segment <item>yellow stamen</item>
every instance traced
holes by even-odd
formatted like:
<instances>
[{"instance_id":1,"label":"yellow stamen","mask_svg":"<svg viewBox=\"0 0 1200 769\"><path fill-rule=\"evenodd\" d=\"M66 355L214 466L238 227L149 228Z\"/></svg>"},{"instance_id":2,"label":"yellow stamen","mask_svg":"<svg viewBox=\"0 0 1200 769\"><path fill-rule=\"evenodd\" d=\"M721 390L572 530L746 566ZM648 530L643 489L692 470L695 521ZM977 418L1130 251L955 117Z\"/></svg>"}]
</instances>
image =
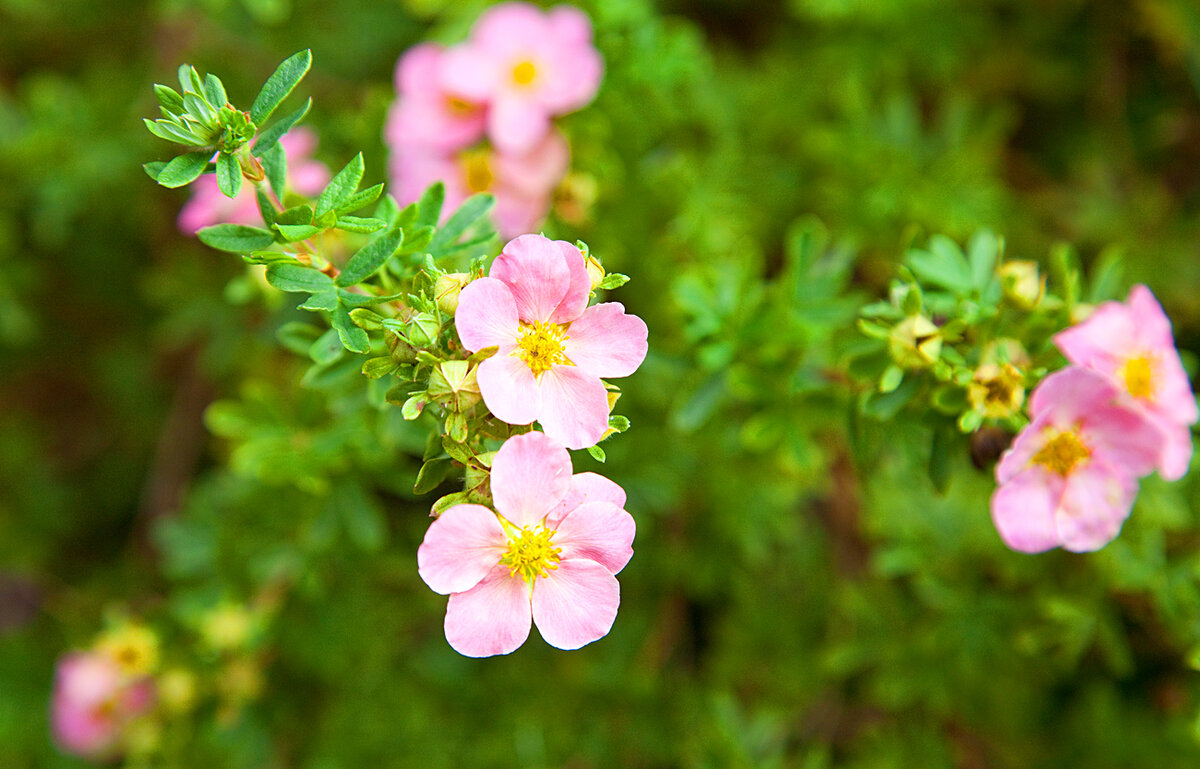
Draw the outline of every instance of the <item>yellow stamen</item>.
<instances>
[{"instance_id":1,"label":"yellow stamen","mask_svg":"<svg viewBox=\"0 0 1200 769\"><path fill-rule=\"evenodd\" d=\"M1133 397L1145 399L1151 398L1154 392L1153 376L1154 372L1154 360L1147 356L1139 356L1126 361L1121 372L1125 384L1128 391Z\"/></svg>"},{"instance_id":2,"label":"yellow stamen","mask_svg":"<svg viewBox=\"0 0 1200 769\"><path fill-rule=\"evenodd\" d=\"M475 150L463 154L460 161L464 176L464 183L470 194L485 192L490 190L495 180L494 173L491 167L488 151L484 150Z\"/></svg>"},{"instance_id":3,"label":"yellow stamen","mask_svg":"<svg viewBox=\"0 0 1200 769\"><path fill-rule=\"evenodd\" d=\"M539 526L526 527L510 532L507 552L501 559L500 564L509 568L510 576L519 574L530 583L547 572L558 568L561 548L554 547L552 539L556 531Z\"/></svg>"},{"instance_id":4,"label":"yellow stamen","mask_svg":"<svg viewBox=\"0 0 1200 769\"><path fill-rule=\"evenodd\" d=\"M524 60L514 66L512 74L513 81L518 85L526 86L531 84L535 79L537 75L537 69L532 61Z\"/></svg>"},{"instance_id":5,"label":"yellow stamen","mask_svg":"<svg viewBox=\"0 0 1200 769\"><path fill-rule=\"evenodd\" d=\"M1090 451L1079 439L1074 431L1061 433L1052 438L1034 455L1032 462L1046 467L1052 471L1064 477L1069 474L1076 465L1090 457Z\"/></svg>"},{"instance_id":6,"label":"yellow stamen","mask_svg":"<svg viewBox=\"0 0 1200 769\"><path fill-rule=\"evenodd\" d=\"M512 352L525 363L535 375L539 376L549 370L554 365L573 365L564 352L564 344L568 337L564 326L556 324L538 321L533 324L521 324L518 346Z\"/></svg>"}]
</instances>

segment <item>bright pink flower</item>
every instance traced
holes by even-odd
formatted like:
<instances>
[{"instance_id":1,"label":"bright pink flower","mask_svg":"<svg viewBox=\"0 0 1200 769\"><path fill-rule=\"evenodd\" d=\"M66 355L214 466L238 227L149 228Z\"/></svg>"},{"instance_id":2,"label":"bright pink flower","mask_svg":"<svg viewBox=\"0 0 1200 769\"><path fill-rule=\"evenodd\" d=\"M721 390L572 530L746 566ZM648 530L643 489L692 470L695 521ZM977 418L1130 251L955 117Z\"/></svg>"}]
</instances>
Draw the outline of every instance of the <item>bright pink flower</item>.
<instances>
[{"instance_id":1,"label":"bright pink flower","mask_svg":"<svg viewBox=\"0 0 1200 769\"><path fill-rule=\"evenodd\" d=\"M447 216L472 194L486 192L495 196L494 220L501 237L508 238L537 229L550 209L553 191L566 173L569 162L569 146L560 132L553 131L528 154L518 155L500 153L483 146L444 156L419 145L403 145L393 150L391 165L392 184L401 203L416 201L428 186L440 180L445 184L446 196L443 210Z\"/></svg>"},{"instance_id":2,"label":"bright pink flower","mask_svg":"<svg viewBox=\"0 0 1200 769\"><path fill-rule=\"evenodd\" d=\"M1186 474L1193 451L1191 427L1199 417L1195 398L1175 346L1170 322L1152 292L1144 285L1133 286L1126 303L1107 302L1099 306L1088 319L1058 334L1054 341L1071 363L1093 369L1114 379L1126 396L1126 402L1138 409L1157 425L1163 435L1161 454L1157 463L1159 474L1166 480L1176 480Z\"/></svg>"},{"instance_id":3,"label":"bright pink flower","mask_svg":"<svg viewBox=\"0 0 1200 769\"><path fill-rule=\"evenodd\" d=\"M1030 398L1031 423L1018 435L997 466L996 476L999 486L991 499L992 518L1002 538L1013 550L1035 553L1059 546L1075 552L1096 550L1115 538L1128 515L1137 492L1137 479L1151 471L1159 455L1160 433L1142 414L1116 403L1121 394L1111 379L1085 368L1069 367L1046 377Z\"/></svg>"},{"instance_id":4,"label":"bright pink flower","mask_svg":"<svg viewBox=\"0 0 1200 769\"><path fill-rule=\"evenodd\" d=\"M64 751L88 758L107 758L117 752L126 726L153 706L155 697L152 679L146 677L130 678L110 656L97 652L74 652L61 659L58 664L51 708L51 720L55 740Z\"/></svg>"},{"instance_id":5,"label":"bright pink flower","mask_svg":"<svg viewBox=\"0 0 1200 769\"><path fill-rule=\"evenodd\" d=\"M499 419L510 424L540 423L546 433L573 450L595 445L608 427L609 406L602 378L630 376L639 366L647 353L647 326L639 317L627 315L619 302L587 306L591 283L580 250L571 244L527 233L509 242L491 266L489 277L472 281L462 291L456 313L456 324L461 341L470 352L497 345L497 353L479 364L478 381L485 405Z\"/></svg>"},{"instance_id":6,"label":"bright pink flower","mask_svg":"<svg viewBox=\"0 0 1200 769\"><path fill-rule=\"evenodd\" d=\"M444 49L437 44L425 43L409 49L398 61L395 78L398 97L389 112L384 134L385 142L392 148L419 146L435 153L443 154L464 148L479 141L484 133L485 109L483 104L464 100L448 92L441 84L441 73Z\"/></svg>"},{"instance_id":7,"label":"bright pink flower","mask_svg":"<svg viewBox=\"0 0 1200 769\"><path fill-rule=\"evenodd\" d=\"M563 447L543 433L532 432L509 438L494 456L490 484L497 513L476 504L457 505L444 511L430 527L418 552L419 574L434 592L450 595L444 629L450 646L465 656L479 657L510 653L524 643L534 622L547 643L562 649L577 649L608 634L619 606L619 586L615 576L630 560L636 522L623 508L626 496L618 485L590 473L572 475L569 455Z\"/></svg>"},{"instance_id":8,"label":"bright pink flower","mask_svg":"<svg viewBox=\"0 0 1200 769\"><path fill-rule=\"evenodd\" d=\"M491 142L504 151L522 153L536 145L550 129L551 118L583 107L595 97L603 74L603 59L593 45L590 20L584 13L570 6L557 6L546 12L529 3L511 2L494 6L480 16L467 42L446 52L441 81L447 89L466 100L488 104L487 129Z\"/></svg>"},{"instance_id":9,"label":"bright pink flower","mask_svg":"<svg viewBox=\"0 0 1200 769\"><path fill-rule=\"evenodd\" d=\"M220 192L215 174L200 176L193 184L191 196L180 212L177 223L180 230L191 235L203 227L224 223L262 225L253 185L244 182L238 195L231 199ZM310 159L317 143L316 132L303 126L289 131L280 141L288 161L288 181L294 191L304 196L316 196L332 177L326 164Z\"/></svg>"}]
</instances>

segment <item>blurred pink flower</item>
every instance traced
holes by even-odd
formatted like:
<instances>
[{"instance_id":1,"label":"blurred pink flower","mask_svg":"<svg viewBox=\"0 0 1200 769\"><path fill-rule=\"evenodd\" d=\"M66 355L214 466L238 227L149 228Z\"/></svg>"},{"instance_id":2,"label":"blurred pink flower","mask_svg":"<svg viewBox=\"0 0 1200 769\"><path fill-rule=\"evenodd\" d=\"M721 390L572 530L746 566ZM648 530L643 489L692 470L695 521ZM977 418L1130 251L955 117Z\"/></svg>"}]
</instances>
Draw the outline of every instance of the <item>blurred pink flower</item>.
<instances>
[{"instance_id":1,"label":"blurred pink flower","mask_svg":"<svg viewBox=\"0 0 1200 769\"><path fill-rule=\"evenodd\" d=\"M1088 369L1070 366L1045 378L1029 399L1032 421L1018 436L995 468L999 486L991 499L992 518L1001 537L1010 548L1025 552L1038 552L1059 546L1075 552L1097 550L1115 538L1128 515L1137 492L1137 478L1150 472L1158 458L1161 437L1154 425L1139 413L1116 403L1121 394L1111 379Z\"/></svg>"},{"instance_id":2,"label":"blurred pink flower","mask_svg":"<svg viewBox=\"0 0 1200 769\"><path fill-rule=\"evenodd\" d=\"M444 59L444 49L436 44L424 43L409 49L398 61L395 78L398 98L389 111L384 135L385 141L393 150L403 147L423 147L432 153L444 154L467 147L482 138L484 132L485 110L482 104L463 100L446 91L441 84L441 64Z\"/></svg>"},{"instance_id":3,"label":"blurred pink flower","mask_svg":"<svg viewBox=\"0 0 1200 769\"><path fill-rule=\"evenodd\" d=\"M440 180L446 188L444 211L447 216L472 194L488 191L495 197L494 220L501 237L508 238L537 229L550 208L553 191L565 174L569 163L569 150L565 138L557 131L552 131L526 155L500 153L483 146L448 155L434 152L420 145L403 145L392 148L391 175L396 197L403 203L416 201L428 186Z\"/></svg>"},{"instance_id":4,"label":"blurred pink flower","mask_svg":"<svg viewBox=\"0 0 1200 769\"><path fill-rule=\"evenodd\" d=\"M544 433L532 432L509 438L495 455L491 472L491 488L497 513L481 505L465 504L448 508L432 523L418 551L419 574L434 592L450 595L444 627L449 645L464 656L479 657L510 653L524 643L534 622L547 643L560 649L577 649L608 634L619 607L619 586L615 576L630 560L636 522L623 508L625 497L619 486L590 474L572 475L568 451Z\"/></svg>"},{"instance_id":5,"label":"blurred pink flower","mask_svg":"<svg viewBox=\"0 0 1200 769\"><path fill-rule=\"evenodd\" d=\"M1195 398L1175 346L1170 322L1152 292L1144 285L1133 286L1126 303L1107 302L1099 306L1088 319L1058 334L1054 341L1071 363L1092 369L1112 378L1126 395L1124 403L1142 411L1163 433L1161 454L1156 464L1160 475L1166 480L1176 480L1186 474L1193 451L1190 425L1196 423L1199 415Z\"/></svg>"},{"instance_id":6,"label":"blurred pink flower","mask_svg":"<svg viewBox=\"0 0 1200 769\"><path fill-rule=\"evenodd\" d=\"M97 759L108 758L118 752L125 728L137 717L149 711L155 701L154 684L149 677L128 677L112 657L101 652L90 651L69 653L60 660L57 667L51 709L52 728L56 742L64 751L87 758Z\"/></svg>"},{"instance_id":7,"label":"blurred pink flower","mask_svg":"<svg viewBox=\"0 0 1200 769\"><path fill-rule=\"evenodd\" d=\"M257 204L253 185L244 183L239 194L231 199L220 192L215 173L200 176L192 185L192 195L181 210L177 222L179 229L187 234L193 234L201 228L222 223L261 225L262 221ZM316 196L332 178L328 166L310 158L317 145L316 132L301 126L288 132L280 141L288 161L288 181L294 191L304 196Z\"/></svg>"},{"instance_id":8,"label":"blurred pink flower","mask_svg":"<svg viewBox=\"0 0 1200 769\"><path fill-rule=\"evenodd\" d=\"M647 326L638 316L627 315L619 302L587 306L591 284L580 249L568 243L530 234L511 240L492 264L488 277L472 281L461 291L455 319L461 342L472 352L497 345L497 353L479 364L478 381L485 405L499 419L510 424L528 424L538 420L546 434L574 450L594 445L608 428L609 404L602 378L629 376L639 367L647 352Z\"/></svg>"},{"instance_id":9,"label":"blurred pink flower","mask_svg":"<svg viewBox=\"0 0 1200 769\"><path fill-rule=\"evenodd\" d=\"M491 142L504 152L526 153L550 131L551 118L583 107L594 98L603 75L603 59L592 43L592 28L586 13L564 4L544 12L529 3L507 2L488 9L478 19L467 42L446 51L440 83L464 100L488 104L487 131Z\"/></svg>"}]
</instances>

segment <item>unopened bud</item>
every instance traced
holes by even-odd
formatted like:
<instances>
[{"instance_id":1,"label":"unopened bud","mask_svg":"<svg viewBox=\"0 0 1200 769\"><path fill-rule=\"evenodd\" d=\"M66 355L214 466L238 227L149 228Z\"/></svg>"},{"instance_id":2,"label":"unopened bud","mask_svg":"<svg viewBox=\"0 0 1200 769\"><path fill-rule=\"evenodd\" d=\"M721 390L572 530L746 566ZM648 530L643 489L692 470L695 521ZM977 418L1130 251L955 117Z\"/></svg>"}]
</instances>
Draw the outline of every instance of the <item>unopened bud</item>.
<instances>
[{"instance_id":1,"label":"unopened bud","mask_svg":"<svg viewBox=\"0 0 1200 769\"><path fill-rule=\"evenodd\" d=\"M461 291L471 280L470 274L462 273L448 273L437 276L434 286L434 295L438 308L447 315L453 316L456 311Z\"/></svg>"},{"instance_id":2,"label":"unopened bud","mask_svg":"<svg viewBox=\"0 0 1200 769\"><path fill-rule=\"evenodd\" d=\"M1040 276L1037 263L1029 260L1015 260L1006 262L1000 267L999 272L1004 297L1017 307L1028 310L1035 308L1041 302L1045 289L1045 276Z\"/></svg>"},{"instance_id":3,"label":"unopened bud","mask_svg":"<svg viewBox=\"0 0 1200 769\"><path fill-rule=\"evenodd\" d=\"M889 352L895 363L903 368L915 369L928 367L939 359L942 343L942 339L936 326L927 318L921 315L910 315L892 328L888 341Z\"/></svg>"},{"instance_id":4,"label":"unopened bud","mask_svg":"<svg viewBox=\"0 0 1200 769\"><path fill-rule=\"evenodd\" d=\"M1002 419L1018 413L1025 400L1024 379L1022 372L1015 366L1010 363L999 365L995 363L984 363L976 370L972 380L968 385L968 399L974 409L989 418Z\"/></svg>"},{"instance_id":5,"label":"unopened bud","mask_svg":"<svg viewBox=\"0 0 1200 769\"><path fill-rule=\"evenodd\" d=\"M590 287L592 291L598 290L606 274L601 262L593 255L587 253L585 264L590 281Z\"/></svg>"},{"instance_id":6,"label":"unopened bud","mask_svg":"<svg viewBox=\"0 0 1200 769\"><path fill-rule=\"evenodd\" d=\"M430 374L428 394L435 399L445 399L454 411L459 412L466 411L481 400L480 391L476 376L476 369L464 360L447 360L437 365Z\"/></svg>"},{"instance_id":7,"label":"unopened bud","mask_svg":"<svg viewBox=\"0 0 1200 769\"><path fill-rule=\"evenodd\" d=\"M431 345L440 333L441 327L437 317L429 313L422 312L414 315L408 325L408 339L415 347L425 347Z\"/></svg>"}]
</instances>

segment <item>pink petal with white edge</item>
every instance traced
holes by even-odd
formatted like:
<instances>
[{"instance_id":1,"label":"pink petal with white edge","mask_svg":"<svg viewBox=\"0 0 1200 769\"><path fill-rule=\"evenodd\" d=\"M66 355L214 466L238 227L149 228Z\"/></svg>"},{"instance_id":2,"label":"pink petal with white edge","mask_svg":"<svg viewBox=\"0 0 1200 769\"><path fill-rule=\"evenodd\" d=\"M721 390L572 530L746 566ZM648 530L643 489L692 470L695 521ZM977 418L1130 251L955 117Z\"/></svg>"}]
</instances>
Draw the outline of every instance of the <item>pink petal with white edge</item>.
<instances>
[{"instance_id":1,"label":"pink petal with white edge","mask_svg":"<svg viewBox=\"0 0 1200 769\"><path fill-rule=\"evenodd\" d=\"M555 546L562 548L561 559L587 559L597 562L614 574L621 571L633 555L632 543L636 533L636 525L631 515L622 508L607 502L590 502L575 509L559 521L553 540Z\"/></svg>"},{"instance_id":2,"label":"pink petal with white edge","mask_svg":"<svg viewBox=\"0 0 1200 769\"><path fill-rule=\"evenodd\" d=\"M573 474L566 498L547 516L547 525L553 528L568 513L589 502L607 502L624 509L626 502L626 494L622 487L608 478L592 472Z\"/></svg>"},{"instance_id":3,"label":"pink petal with white edge","mask_svg":"<svg viewBox=\"0 0 1200 769\"><path fill-rule=\"evenodd\" d=\"M552 241L559 248L571 279L567 292L550 317L551 322L562 324L574 321L585 312L591 289L591 283L582 253L579 248L565 241Z\"/></svg>"},{"instance_id":4,"label":"pink petal with white edge","mask_svg":"<svg viewBox=\"0 0 1200 769\"><path fill-rule=\"evenodd\" d=\"M491 265L489 277L502 281L511 291L520 320L526 323L548 320L567 294L571 284L570 270L559 249L553 241L540 235L526 234L518 237L509 242Z\"/></svg>"},{"instance_id":5,"label":"pink petal with white edge","mask_svg":"<svg viewBox=\"0 0 1200 769\"><path fill-rule=\"evenodd\" d=\"M1053 425L1065 427L1099 409L1110 406L1120 393L1115 383L1108 377L1090 369L1077 366L1070 366L1045 377L1031 395L1029 408L1031 416L1037 418L1045 412Z\"/></svg>"},{"instance_id":6,"label":"pink petal with white edge","mask_svg":"<svg viewBox=\"0 0 1200 769\"><path fill-rule=\"evenodd\" d=\"M482 362L477 369L477 379L484 403L494 416L507 424L520 425L532 423L540 415L542 398L538 383L529 367L520 359L510 354L511 346L508 352L502 351Z\"/></svg>"},{"instance_id":7,"label":"pink petal with white edge","mask_svg":"<svg viewBox=\"0 0 1200 769\"><path fill-rule=\"evenodd\" d=\"M609 410L606 390L598 377L575 366L556 365L543 375L539 383L541 402L538 420L546 433L571 449L583 449L596 444L608 427Z\"/></svg>"},{"instance_id":8,"label":"pink petal with white edge","mask_svg":"<svg viewBox=\"0 0 1200 769\"><path fill-rule=\"evenodd\" d=\"M478 584L499 562L507 546L507 537L494 512L483 506L472 504L461 504L447 509L431 524L417 552L418 574L434 592L444 595L466 591Z\"/></svg>"},{"instance_id":9,"label":"pink petal with white edge","mask_svg":"<svg viewBox=\"0 0 1200 769\"><path fill-rule=\"evenodd\" d=\"M619 584L611 572L600 564L590 560L563 560L558 564L558 568L537 579L533 585L532 608L534 620L543 638L548 644L564 650L577 649L607 635L615 620L620 601Z\"/></svg>"},{"instance_id":10,"label":"pink petal with white edge","mask_svg":"<svg viewBox=\"0 0 1200 769\"><path fill-rule=\"evenodd\" d=\"M1093 411L1087 416L1080 430L1082 442L1090 449L1095 459L1121 468L1134 477L1140 477L1150 473L1159 461L1164 437L1161 429L1139 410L1117 406L1107 406Z\"/></svg>"},{"instance_id":11,"label":"pink petal with white edge","mask_svg":"<svg viewBox=\"0 0 1200 769\"><path fill-rule=\"evenodd\" d=\"M494 345L509 349L515 344L519 334L519 323L516 303L511 290L504 282L490 277L473 280L461 290L458 307L455 312L455 323L460 339L467 350L474 352Z\"/></svg>"},{"instance_id":12,"label":"pink petal with white edge","mask_svg":"<svg viewBox=\"0 0 1200 769\"><path fill-rule=\"evenodd\" d=\"M571 361L584 370L603 378L628 376L635 372L644 360L648 349L648 330L645 322L637 316L625 314L623 305L619 303L603 303L588 308L570 326L564 352Z\"/></svg>"},{"instance_id":13,"label":"pink petal with white edge","mask_svg":"<svg viewBox=\"0 0 1200 769\"><path fill-rule=\"evenodd\" d=\"M1074 470L1067 479L1056 519L1058 537L1063 548L1075 552L1084 552L1098 550L1116 537L1129 514L1138 489L1137 482L1126 473L1102 462L1091 462Z\"/></svg>"},{"instance_id":14,"label":"pink petal with white edge","mask_svg":"<svg viewBox=\"0 0 1200 769\"><path fill-rule=\"evenodd\" d=\"M533 151L551 130L551 121L549 113L538 101L518 94L505 93L492 100L487 117L487 133L496 149L503 153L522 155Z\"/></svg>"},{"instance_id":15,"label":"pink petal with white edge","mask_svg":"<svg viewBox=\"0 0 1200 769\"><path fill-rule=\"evenodd\" d=\"M999 534L1007 546L1020 552L1035 553L1051 549L1059 545L1058 532L1055 522L1055 514L1063 492L1064 482L1062 477L1039 466L1028 469L998 487L991 498L991 510L993 521Z\"/></svg>"},{"instance_id":16,"label":"pink petal with white edge","mask_svg":"<svg viewBox=\"0 0 1200 769\"><path fill-rule=\"evenodd\" d=\"M483 657L510 653L520 647L528 637L532 620L529 586L522 577L511 577L506 567L497 567L482 581L469 591L452 594L449 599L444 625L446 638L450 646L464 656Z\"/></svg>"},{"instance_id":17,"label":"pink petal with white edge","mask_svg":"<svg viewBox=\"0 0 1200 769\"><path fill-rule=\"evenodd\" d=\"M544 433L532 432L509 438L494 455L491 471L491 488L496 510L508 520L519 526L528 526L541 523L549 511L559 504L566 495L571 481L571 463L569 454L563 446Z\"/></svg>"}]
</instances>

